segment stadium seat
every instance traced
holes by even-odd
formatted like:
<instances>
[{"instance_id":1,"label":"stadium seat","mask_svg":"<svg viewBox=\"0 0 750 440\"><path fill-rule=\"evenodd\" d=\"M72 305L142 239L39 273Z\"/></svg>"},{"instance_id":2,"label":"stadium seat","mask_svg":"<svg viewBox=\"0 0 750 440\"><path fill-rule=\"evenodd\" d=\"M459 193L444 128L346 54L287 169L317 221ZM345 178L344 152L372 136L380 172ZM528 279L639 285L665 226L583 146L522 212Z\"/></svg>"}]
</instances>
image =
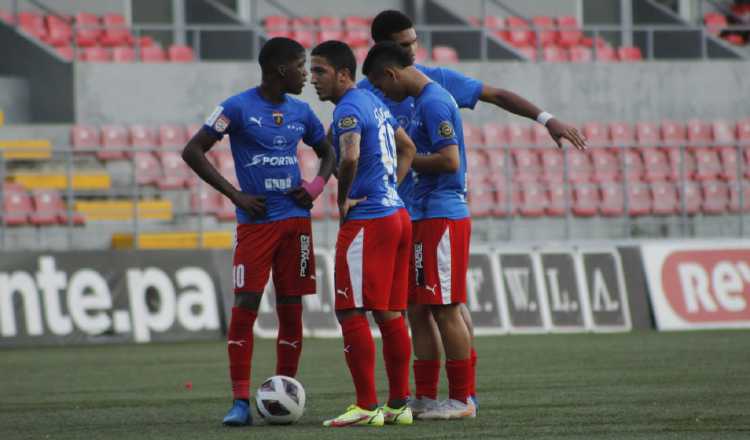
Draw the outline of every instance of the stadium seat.
<instances>
[{"instance_id":1,"label":"stadium seat","mask_svg":"<svg viewBox=\"0 0 750 440\"><path fill-rule=\"evenodd\" d=\"M750 118L746 118L737 122L736 130L737 134L737 139L741 142L746 143L744 144L750 143Z\"/></svg>"},{"instance_id":2,"label":"stadium seat","mask_svg":"<svg viewBox=\"0 0 750 440\"><path fill-rule=\"evenodd\" d=\"M59 191L48 189L38 189L33 191L32 195L32 199L34 210L30 217L31 224L43 226L43 225L68 224L68 213ZM84 217L79 213L73 211L72 223L75 225L81 225L85 223Z\"/></svg>"},{"instance_id":3,"label":"stadium seat","mask_svg":"<svg viewBox=\"0 0 750 440\"><path fill-rule=\"evenodd\" d=\"M546 46L542 48L543 60L546 62L560 63L569 62L570 60L567 50L563 48L556 46Z\"/></svg>"},{"instance_id":4,"label":"stadium seat","mask_svg":"<svg viewBox=\"0 0 750 440\"><path fill-rule=\"evenodd\" d=\"M194 62L194 54L193 50L190 46L182 45L176 45L174 44L169 47L168 52L168 57L171 62L179 62L183 63L188 62Z\"/></svg>"},{"instance_id":5,"label":"stadium seat","mask_svg":"<svg viewBox=\"0 0 750 440\"><path fill-rule=\"evenodd\" d=\"M44 40L46 43L56 47L63 46L67 46L70 44L72 37L72 29L70 23L62 17L53 15L47 15L44 19L46 23L48 32Z\"/></svg>"},{"instance_id":6,"label":"stadium seat","mask_svg":"<svg viewBox=\"0 0 750 440\"><path fill-rule=\"evenodd\" d=\"M680 182L676 184L677 189L680 196L679 213L683 213L683 202L684 204L684 213L691 215L700 212L703 203L702 192L699 184L693 181L688 181L684 182Z\"/></svg>"},{"instance_id":7,"label":"stadium seat","mask_svg":"<svg viewBox=\"0 0 750 440\"><path fill-rule=\"evenodd\" d=\"M493 186L495 197L495 205L493 211L493 215L499 217L504 217L516 214L518 211L521 201L520 194L521 192L518 186L514 185L512 190L508 190L508 186L496 182Z\"/></svg>"},{"instance_id":8,"label":"stadium seat","mask_svg":"<svg viewBox=\"0 0 750 440\"><path fill-rule=\"evenodd\" d=\"M220 197L223 196L211 187L205 184L201 184L200 187L194 188L191 192L191 209L194 214L215 215L220 211Z\"/></svg>"},{"instance_id":9,"label":"stadium seat","mask_svg":"<svg viewBox=\"0 0 750 440\"><path fill-rule=\"evenodd\" d=\"M722 146L732 146L736 141L736 133L735 126L726 121L718 120L720 121L714 121L711 125L712 135L715 145Z\"/></svg>"},{"instance_id":10,"label":"stadium seat","mask_svg":"<svg viewBox=\"0 0 750 440\"><path fill-rule=\"evenodd\" d=\"M696 171L693 178L699 180L713 180L718 178L722 173L722 166L717 149L712 148L702 147L694 150L696 166Z\"/></svg>"},{"instance_id":11,"label":"stadium seat","mask_svg":"<svg viewBox=\"0 0 750 440\"><path fill-rule=\"evenodd\" d=\"M468 196L468 205L472 217L483 217L490 216L493 214L495 207L495 195L492 186L485 183L480 183L476 184L471 184Z\"/></svg>"},{"instance_id":12,"label":"stadium seat","mask_svg":"<svg viewBox=\"0 0 750 440\"><path fill-rule=\"evenodd\" d=\"M316 154L313 150L306 148L299 148L297 153L302 178L308 181L314 179L318 171L320 161Z\"/></svg>"},{"instance_id":13,"label":"stadium seat","mask_svg":"<svg viewBox=\"0 0 750 440\"><path fill-rule=\"evenodd\" d=\"M121 47L114 47L112 50L112 60L117 63L132 63L136 61L136 57L135 50L130 47L125 46Z\"/></svg>"},{"instance_id":14,"label":"stadium seat","mask_svg":"<svg viewBox=\"0 0 750 440\"><path fill-rule=\"evenodd\" d=\"M671 169L667 157L662 149L654 147L647 147L640 149L644 164L645 172L644 179L649 182L657 182L667 180L671 177Z\"/></svg>"},{"instance_id":15,"label":"stadium seat","mask_svg":"<svg viewBox=\"0 0 750 440\"><path fill-rule=\"evenodd\" d=\"M639 149L635 148L627 148L624 152L624 169L625 179L629 181L640 181L644 174L644 164Z\"/></svg>"},{"instance_id":16,"label":"stadium seat","mask_svg":"<svg viewBox=\"0 0 750 440\"><path fill-rule=\"evenodd\" d=\"M74 125L71 130L71 144L75 150L84 149L98 149L101 145L98 129L94 126L80 124L82 125Z\"/></svg>"},{"instance_id":17,"label":"stadium seat","mask_svg":"<svg viewBox=\"0 0 750 440\"><path fill-rule=\"evenodd\" d=\"M41 40L45 40L47 35L47 30L45 26L43 17L37 13L29 11L23 11L18 14L18 24L22 30L33 37Z\"/></svg>"},{"instance_id":18,"label":"stadium seat","mask_svg":"<svg viewBox=\"0 0 750 440\"><path fill-rule=\"evenodd\" d=\"M550 185L547 185L546 190L548 197L548 204L545 210L545 214L548 216L552 216L557 217L566 215L568 207L572 205L572 192L570 188L562 184L554 184ZM568 195L566 198L566 191Z\"/></svg>"},{"instance_id":19,"label":"stadium seat","mask_svg":"<svg viewBox=\"0 0 750 440\"><path fill-rule=\"evenodd\" d=\"M184 147L188 140L188 137L192 137L194 133L188 133L183 126L172 124L161 124L159 128L158 136L159 140L159 145L163 148L169 148Z\"/></svg>"},{"instance_id":20,"label":"stadium seat","mask_svg":"<svg viewBox=\"0 0 750 440\"><path fill-rule=\"evenodd\" d=\"M219 193L216 193L218 200L218 210L216 213L216 217L221 221L236 221L236 207L230 199Z\"/></svg>"},{"instance_id":21,"label":"stadium seat","mask_svg":"<svg viewBox=\"0 0 750 440\"><path fill-rule=\"evenodd\" d=\"M484 153L480 150L468 149L466 152L468 176L472 183L476 183L485 179L490 173L489 163Z\"/></svg>"},{"instance_id":22,"label":"stadium seat","mask_svg":"<svg viewBox=\"0 0 750 440\"><path fill-rule=\"evenodd\" d=\"M590 217L596 215L601 202L597 185L587 184L579 184L573 186L573 202L571 208L572 213L577 216L584 217Z\"/></svg>"},{"instance_id":23,"label":"stadium seat","mask_svg":"<svg viewBox=\"0 0 750 440\"><path fill-rule=\"evenodd\" d=\"M549 16L534 16L531 21L534 28L534 44L540 44L544 47L552 45L555 45L558 39L558 35L556 29L555 20Z\"/></svg>"},{"instance_id":24,"label":"stadium seat","mask_svg":"<svg viewBox=\"0 0 750 440\"><path fill-rule=\"evenodd\" d=\"M482 137L482 132L480 128L468 122L463 122L463 129L464 141L466 148L475 148L484 146L484 141Z\"/></svg>"},{"instance_id":25,"label":"stadium seat","mask_svg":"<svg viewBox=\"0 0 750 440\"><path fill-rule=\"evenodd\" d=\"M657 125L651 122L638 122L636 125L636 140L638 145L644 147L653 147L660 146L662 138Z\"/></svg>"},{"instance_id":26,"label":"stadium seat","mask_svg":"<svg viewBox=\"0 0 750 440\"><path fill-rule=\"evenodd\" d=\"M672 215L679 212L679 206L677 192L674 184L670 182L661 181L651 182L652 200L653 198L652 211L654 215Z\"/></svg>"},{"instance_id":27,"label":"stadium seat","mask_svg":"<svg viewBox=\"0 0 750 440\"><path fill-rule=\"evenodd\" d=\"M423 63L429 61L429 52L424 47L418 46L416 50L415 57L415 62L419 63ZM365 47L361 47L354 49L356 54L357 49L358 50L364 51L364 57L361 58L363 63L366 56L369 51L369 47L363 46Z\"/></svg>"},{"instance_id":28,"label":"stadium seat","mask_svg":"<svg viewBox=\"0 0 750 440\"><path fill-rule=\"evenodd\" d=\"M459 62L459 56L457 51L453 47L447 46L434 46L432 50L432 57L435 62L442 63L449 63L453 64Z\"/></svg>"},{"instance_id":29,"label":"stadium seat","mask_svg":"<svg viewBox=\"0 0 750 440\"><path fill-rule=\"evenodd\" d=\"M688 140L686 128L684 124L680 122L666 120L661 122L661 137L664 144L665 145L675 146L682 145Z\"/></svg>"},{"instance_id":30,"label":"stadium seat","mask_svg":"<svg viewBox=\"0 0 750 440\"><path fill-rule=\"evenodd\" d=\"M128 132L125 127L117 125L105 125L101 127L102 147L96 154L98 159L103 160L111 160L122 159L126 157L125 152L125 148L129 146Z\"/></svg>"},{"instance_id":31,"label":"stadium seat","mask_svg":"<svg viewBox=\"0 0 750 440\"><path fill-rule=\"evenodd\" d=\"M166 61L166 56L164 51L162 47L158 45L153 46L141 48L141 58L142 62L147 63L161 63Z\"/></svg>"},{"instance_id":32,"label":"stadium seat","mask_svg":"<svg viewBox=\"0 0 750 440\"><path fill-rule=\"evenodd\" d=\"M87 12L80 12L76 14L75 23L76 28L75 37L77 46L82 47L86 47L97 46L99 37L101 34L101 24L98 16Z\"/></svg>"},{"instance_id":33,"label":"stadium seat","mask_svg":"<svg viewBox=\"0 0 750 440\"><path fill-rule=\"evenodd\" d=\"M162 170L159 161L153 153L147 152L136 152L134 156L136 179L136 183L139 185L154 185L158 183L162 176Z\"/></svg>"},{"instance_id":34,"label":"stadium seat","mask_svg":"<svg viewBox=\"0 0 750 440\"><path fill-rule=\"evenodd\" d=\"M55 48L58 55L67 61L72 61L74 57L74 50L72 46L61 46Z\"/></svg>"},{"instance_id":35,"label":"stadium seat","mask_svg":"<svg viewBox=\"0 0 750 440\"><path fill-rule=\"evenodd\" d=\"M559 29L558 40L558 44L564 47L572 48L577 46L580 42L583 36L580 26L576 17L570 16L562 16L557 18L557 22Z\"/></svg>"},{"instance_id":36,"label":"stadium seat","mask_svg":"<svg viewBox=\"0 0 750 440\"><path fill-rule=\"evenodd\" d=\"M710 12L705 14L704 13L703 22L707 29L709 33L715 35L719 35L723 29L728 26L728 22L726 16L720 13L716 12Z\"/></svg>"},{"instance_id":37,"label":"stadium seat","mask_svg":"<svg viewBox=\"0 0 750 440\"><path fill-rule=\"evenodd\" d=\"M539 182L541 175L541 166L539 162L539 156L535 150L526 148L519 148L510 150L515 162L514 171L514 181L519 182Z\"/></svg>"},{"instance_id":38,"label":"stadium seat","mask_svg":"<svg viewBox=\"0 0 750 440\"><path fill-rule=\"evenodd\" d=\"M589 159L589 153L575 149L567 149L565 150L568 166L568 176L570 181L574 183L580 183L592 181L592 165Z\"/></svg>"},{"instance_id":39,"label":"stadium seat","mask_svg":"<svg viewBox=\"0 0 750 440\"><path fill-rule=\"evenodd\" d=\"M668 158L670 163L670 178L675 181L680 181L684 175L685 179L692 179L696 170L696 163L692 150L685 148L672 147L667 149Z\"/></svg>"},{"instance_id":40,"label":"stadium seat","mask_svg":"<svg viewBox=\"0 0 750 440\"><path fill-rule=\"evenodd\" d=\"M618 57L620 61L627 62L641 61L643 59L642 54L640 48L628 46L624 46L617 49Z\"/></svg>"},{"instance_id":41,"label":"stadium seat","mask_svg":"<svg viewBox=\"0 0 750 440\"><path fill-rule=\"evenodd\" d=\"M511 16L506 18L506 27L508 31L507 37L510 44L516 47L520 47L531 46L533 43L533 34L526 20L520 17Z\"/></svg>"},{"instance_id":42,"label":"stadium seat","mask_svg":"<svg viewBox=\"0 0 750 440\"><path fill-rule=\"evenodd\" d=\"M706 147L712 144L713 138L712 125L701 120L693 119L688 121L686 125L687 129L687 139L691 146L701 146Z\"/></svg>"},{"instance_id":43,"label":"stadium seat","mask_svg":"<svg viewBox=\"0 0 750 440\"><path fill-rule=\"evenodd\" d=\"M736 147L718 147L718 153L721 164L721 179L733 181L735 180L740 176L749 172L747 160L743 164L738 163L741 156L746 156L743 154L738 154ZM741 165L742 169L739 168Z\"/></svg>"},{"instance_id":44,"label":"stadium seat","mask_svg":"<svg viewBox=\"0 0 750 440\"><path fill-rule=\"evenodd\" d=\"M508 144L508 140L506 127L497 123L485 123L482 128L482 132L486 147L491 148L501 148Z\"/></svg>"},{"instance_id":45,"label":"stadium seat","mask_svg":"<svg viewBox=\"0 0 750 440\"><path fill-rule=\"evenodd\" d=\"M593 165L593 180L600 183L607 182L614 182L619 178L621 169L619 161L616 155L604 148L595 148L591 153Z\"/></svg>"},{"instance_id":46,"label":"stadium seat","mask_svg":"<svg viewBox=\"0 0 750 440\"><path fill-rule=\"evenodd\" d=\"M93 47L87 47L82 49L80 60L88 62L112 62L112 56L111 52L107 49L102 47L95 46Z\"/></svg>"},{"instance_id":47,"label":"stadium seat","mask_svg":"<svg viewBox=\"0 0 750 440\"><path fill-rule=\"evenodd\" d=\"M162 152L160 158L163 177L157 183L158 188L163 190L180 189L188 186L195 180L191 171L185 163L179 153L173 152Z\"/></svg>"},{"instance_id":48,"label":"stadium seat","mask_svg":"<svg viewBox=\"0 0 750 440\"><path fill-rule=\"evenodd\" d=\"M14 24L16 20L13 14L9 11L4 9L0 9L0 21L2 21L10 25Z\"/></svg>"},{"instance_id":49,"label":"stadium seat","mask_svg":"<svg viewBox=\"0 0 750 440\"><path fill-rule=\"evenodd\" d=\"M509 123L506 130L509 145L512 147L524 146L528 146L532 144L532 131L530 126L525 124L513 123Z\"/></svg>"},{"instance_id":50,"label":"stadium seat","mask_svg":"<svg viewBox=\"0 0 750 440\"><path fill-rule=\"evenodd\" d=\"M362 65L366 59L369 51L368 47L358 47L353 49L355 56L356 61L358 65ZM422 60L422 62L428 58L425 49L424 53L424 57ZM418 59L416 62L420 62Z\"/></svg>"},{"instance_id":51,"label":"stadium seat","mask_svg":"<svg viewBox=\"0 0 750 440\"><path fill-rule=\"evenodd\" d=\"M17 226L29 224L29 217L33 211L32 203L28 193L25 189L17 185L5 184L3 192L3 211L2 213L5 224L9 226Z\"/></svg>"},{"instance_id":52,"label":"stadium seat","mask_svg":"<svg viewBox=\"0 0 750 440\"><path fill-rule=\"evenodd\" d=\"M485 150L489 160L488 165L491 179L506 182L508 177L507 173L512 171L511 167L512 161L508 154L508 150L504 149L499 149Z\"/></svg>"},{"instance_id":53,"label":"stadium seat","mask_svg":"<svg viewBox=\"0 0 750 440\"><path fill-rule=\"evenodd\" d=\"M277 32L281 31L285 32L289 30L290 25L290 21L286 16L278 15L267 16L264 20L264 25L267 32Z\"/></svg>"},{"instance_id":54,"label":"stadium seat","mask_svg":"<svg viewBox=\"0 0 750 440\"><path fill-rule=\"evenodd\" d=\"M332 40L342 40L344 35L342 21L339 17L331 16L320 16L318 20L319 29L318 40L322 42Z\"/></svg>"},{"instance_id":55,"label":"stadium seat","mask_svg":"<svg viewBox=\"0 0 750 440\"><path fill-rule=\"evenodd\" d=\"M537 55L537 51L535 47L531 46L522 46L524 47L519 47L515 49L528 60L531 61L535 61L538 59Z\"/></svg>"},{"instance_id":56,"label":"stadium seat","mask_svg":"<svg viewBox=\"0 0 750 440\"><path fill-rule=\"evenodd\" d=\"M129 126L130 144L132 147L143 148L147 148L155 150L157 146L157 139L153 130L149 127L139 124ZM130 154L125 155L130 157Z\"/></svg>"},{"instance_id":57,"label":"stadium seat","mask_svg":"<svg viewBox=\"0 0 750 440\"><path fill-rule=\"evenodd\" d=\"M569 49L570 62L587 63L593 61L593 57L591 49L580 46L574 46Z\"/></svg>"},{"instance_id":58,"label":"stadium seat","mask_svg":"<svg viewBox=\"0 0 750 440\"><path fill-rule=\"evenodd\" d=\"M129 45L133 38L122 14L117 14L111 13L109 14L103 14L102 21L104 28L103 32L98 41L103 45L109 47Z\"/></svg>"},{"instance_id":59,"label":"stadium seat","mask_svg":"<svg viewBox=\"0 0 750 440\"><path fill-rule=\"evenodd\" d=\"M599 122L588 122L583 125L583 133L587 140L588 145L596 147L605 147L609 146L610 142L608 127Z\"/></svg>"},{"instance_id":60,"label":"stadium seat","mask_svg":"<svg viewBox=\"0 0 750 440\"><path fill-rule=\"evenodd\" d=\"M615 146L621 146L623 145L627 146L632 145L635 139L633 129L631 125L627 123L616 122L609 125L611 142Z\"/></svg>"},{"instance_id":61,"label":"stadium seat","mask_svg":"<svg viewBox=\"0 0 750 440\"><path fill-rule=\"evenodd\" d=\"M295 28L293 27L291 38L298 42L307 49L311 48L317 44L316 33L313 31L305 28L299 27Z\"/></svg>"},{"instance_id":62,"label":"stadium seat","mask_svg":"<svg viewBox=\"0 0 750 440\"><path fill-rule=\"evenodd\" d=\"M547 149L542 151L541 150L542 171L543 181L550 183L559 183L564 181L563 151L557 150Z\"/></svg>"},{"instance_id":63,"label":"stadium seat","mask_svg":"<svg viewBox=\"0 0 750 440\"><path fill-rule=\"evenodd\" d=\"M352 47L366 47L370 42L370 27L369 20L364 17L358 16L349 16L344 19L344 25L346 32L344 41Z\"/></svg>"},{"instance_id":64,"label":"stadium seat","mask_svg":"<svg viewBox=\"0 0 750 440\"><path fill-rule=\"evenodd\" d=\"M737 181L730 182L729 187L730 195L729 210L734 213L743 212L743 213L750 212L750 182L743 180L741 182L742 190L738 189ZM740 200L740 194L742 194L742 200Z\"/></svg>"},{"instance_id":65,"label":"stadium seat","mask_svg":"<svg viewBox=\"0 0 750 440\"><path fill-rule=\"evenodd\" d=\"M596 47L595 52L595 56L597 61L606 62L615 62L619 61L618 59L616 50L610 46L606 45L600 47Z\"/></svg>"},{"instance_id":66,"label":"stadium seat","mask_svg":"<svg viewBox=\"0 0 750 440\"><path fill-rule=\"evenodd\" d=\"M622 184L613 182L601 184L601 194L600 211L602 216L609 217L613 217L622 216L624 212L624 201L625 201Z\"/></svg>"},{"instance_id":67,"label":"stadium seat","mask_svg":"<svg viewBox=\"0 0 750 440\"><path fill-rule=\"evenodd\" d=\"M630 182L627 184L628 204L628 213L632 216L638 216L647 215L651 213L652 202L650 189L647 184L640 182Z\"/></svg>"},{"instance_id":68,"label":"stadium seat","mask_svg":"<svg viewBox=\"0 0 750 440\"><path fill-rule=\"evenodd\" d=\"M531 128L531 134L532 144L537 147L550 148L558 148L557 144L554 140L549 133L548 129L544 126L540 124L534 124Z\"/></svg>"},{"instance_id":69,"label":"stadium seat","mask_svg":"<svg viewBox=\"0 0 750 440\"><path fill-rule=\"evenodd\" d=\"M547 196L545 187L537 183L529 182L521 186L521 197L520 204L518 208L520 214L525 217L539 217L544 215L546 210L549 205L549 199Z\"/></svg>"},{"instance_id":70,"label":"stadium seat","mask_svg":"<svg viewBox=\"0 0 750 440\"><path fill-rule=\"evenodd\" d=\"M729 190L726 183L716 180L706 181L702 182L703 200L702 211L707 214L720 214L726 212L729 204Z\"/></svg>"}]
</instances>

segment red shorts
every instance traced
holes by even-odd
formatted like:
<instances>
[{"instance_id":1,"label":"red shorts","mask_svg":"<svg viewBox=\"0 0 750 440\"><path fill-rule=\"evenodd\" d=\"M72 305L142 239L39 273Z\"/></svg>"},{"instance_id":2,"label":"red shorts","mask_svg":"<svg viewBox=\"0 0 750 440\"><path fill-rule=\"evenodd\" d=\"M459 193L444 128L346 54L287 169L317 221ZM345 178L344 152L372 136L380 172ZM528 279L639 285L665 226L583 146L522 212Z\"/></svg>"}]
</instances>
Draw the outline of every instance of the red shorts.
<instances>
[{"instance_id":1,"label":"red shorts","mask_svg":"<svg viewBox=\"0 0 750 440\"><path fill-rule=\"evenodd\" d=\"M298 296L316 293L315 262L311 230L311 222L309 218L291 218L264 224L239 224L237 230L233 261L233 281L235 293L262 293L269 279L269 272L273 271L273 280L277 296Z\"/></svg>"},{"instance_id":2,"label":"red shorts","mask_svg":"<svg viewBox=\"0 0 750 440\"><path fill-rule=\"evenodd\" d=\"M466 283L468 266L471 229L471 218L456 220L439 218L415 221L413 227L413 254L410 299L410 303L430 305L461 303L466 303Z\"/></svg>"},{"instance_id":3,"label":"red shorts","mask_svg":"<svg viewBox=\"0 0 750 440\"><path fill-rule=\"evenodd\" d=\"M407 210L403 209L389 216L375 219L346 221L340 228L336 245L335 274L335 309L340 310L363 308L369 310L383 310L400 311L406 309L408 294L408 269L411 244L411 222Z\"/></svg>"}]
</instances>

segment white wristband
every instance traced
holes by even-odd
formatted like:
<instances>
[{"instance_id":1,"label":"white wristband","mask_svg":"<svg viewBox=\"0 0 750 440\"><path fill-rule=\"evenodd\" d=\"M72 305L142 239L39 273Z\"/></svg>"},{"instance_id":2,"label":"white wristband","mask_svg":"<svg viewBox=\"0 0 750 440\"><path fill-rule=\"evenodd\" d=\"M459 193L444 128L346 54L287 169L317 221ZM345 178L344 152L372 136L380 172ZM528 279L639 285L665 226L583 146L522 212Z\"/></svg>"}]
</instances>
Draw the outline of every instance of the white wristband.
<instances>
[{"instance_id":1,"label":"white wristband","mask_svg":"<svg viewBox=\"0 0 750 440\"><path fill-rule=\"evenodd\" d=\"M541 124L546 126L549 120L555 117L554 115L545 111L543 111L537 116L536 120Z\"/></svg>"}]
</instances>

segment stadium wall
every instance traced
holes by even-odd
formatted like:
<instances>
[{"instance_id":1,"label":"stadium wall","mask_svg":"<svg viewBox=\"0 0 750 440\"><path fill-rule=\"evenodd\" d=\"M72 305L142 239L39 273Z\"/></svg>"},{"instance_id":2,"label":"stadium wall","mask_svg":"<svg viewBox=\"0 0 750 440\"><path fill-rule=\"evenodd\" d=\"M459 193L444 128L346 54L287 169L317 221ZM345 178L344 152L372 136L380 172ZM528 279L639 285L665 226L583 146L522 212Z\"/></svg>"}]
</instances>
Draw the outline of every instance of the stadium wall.
<instances>
[{"instance_id":1,"label":"stadium wall","mask_svg":"<svg viewBox=\"0 0 750 440\"><path fill-rule=\"evenodd\" d=\"M4 113L4 119L6 124L16 124L30 121L29 95L29 88L27 80L19 77L0 77L0 108Z\"/></svg>"},{"instance_id":2,"label":"stadium wall","mask_svg":"<svg viewBox=\"0 0 750 440\"><path fill-rule=\"evenodd\" d=\"M451 67L485 81L492 85L510 89L573 122L596 121L627 121L701 118L705 119L720 118L731 120L750 114L750 109L746 97L750 95L750 81L746 81L748 63L727 61L723 62L659 62L624 64L605 64L462 63ZM260 73L256 63L198 63L186 65L121 65L80 63L75 66L75 83L76 121L90 123L149 123L202 121L220 101L260 82ZM476 123L491 121L505 122L515 117L491 107L481 105L466 119ZM311 104L323 121L330 120L332 105L319 102L313 88L308 85L301 97Z\"/></svg>"}]
</instances>

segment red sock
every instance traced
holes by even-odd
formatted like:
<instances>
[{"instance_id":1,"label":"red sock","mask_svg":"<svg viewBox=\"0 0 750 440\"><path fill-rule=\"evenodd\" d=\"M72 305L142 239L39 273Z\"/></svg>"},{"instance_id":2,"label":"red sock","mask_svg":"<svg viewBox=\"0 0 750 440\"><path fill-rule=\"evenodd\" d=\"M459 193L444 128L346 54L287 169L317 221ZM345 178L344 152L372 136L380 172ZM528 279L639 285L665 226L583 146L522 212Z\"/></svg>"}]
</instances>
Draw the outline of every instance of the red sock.
<instances>
[{"instance_id":1,"label":"red sock","mask_svg":"<svg viewBox=\"0 0 750 440\"><path fill-rule=\"evenodd\" d=\"M369 409L377 405L377 398L374 375L375 363L375 346L367 319L364 315L357 315L346 320L341 323L345 348L345 357L352 376L355 387L357 399L357 405L365 409Z\"/></svg>"},{"instance_id":2,"label":"red sock","mask_svg":"<svg viewBox=\"0 0 750 440\"><path fill-rule=\"evenodd\" d=\"M294 377L297 373L300 357L302 350L302 304L280 304L276 307L279 325L276 350L277 358L276 374Z\"/></svg>"},{"instance_id":3,"label":"red sock","mask_svg":"<svg viewBox=\"0 0 750 440\"><path fill-rule=\"evenodd\" d=\"M447 360L446 367L449 385L449 398L466 403L469 392L469 384L471 373L471 358L460 360Z\"/></svg>"},{"instance_id":4,"label":"red sock","mask_svg":"<svg viewBox=\"0 0 750 440\"><path fill-rule=\"evenodd\" d=\"M415 397L417 398L424 397L436 400L440 371L440 360L420 360L414 359L413 368L415 378L416 390Z\"/></svg>"},{"instance_id":5,"label":"red sock","mask_svg":"<svg viewBox=\"0 0 750 440\"><path fill-rule=\"evenodd\" d=\"M471 358L470 356L471 363L469 393L470 396L476 396L476 375L477 355L476 351L473 346L471 349Z\"/></svg>"},{"instance_id":6,"label":"red sock","mask_svg":"<svg viewBox=\"0 0 750 440\"><path fill-rule=\"evenodd\" d=\"M253 348L253 326L257 316L257 312L247 309L233 306L227 338L227 349L229 360L230 376L232 384L233 399L249 399L250 376Z\"/></svg>"},{"instance_id":7,"label":"red sock","mask_svg":"<svg viewBox=\"0 0 750 440\"><path fill-rule=\"evenodd\" d=\"M389 401L404 399L410 395L409 382L409 362L411 354L411 342L403 315L391 320L385 322L379 325L383 342L383 355L389 383Z\"/></svg>"}]
</instances>

